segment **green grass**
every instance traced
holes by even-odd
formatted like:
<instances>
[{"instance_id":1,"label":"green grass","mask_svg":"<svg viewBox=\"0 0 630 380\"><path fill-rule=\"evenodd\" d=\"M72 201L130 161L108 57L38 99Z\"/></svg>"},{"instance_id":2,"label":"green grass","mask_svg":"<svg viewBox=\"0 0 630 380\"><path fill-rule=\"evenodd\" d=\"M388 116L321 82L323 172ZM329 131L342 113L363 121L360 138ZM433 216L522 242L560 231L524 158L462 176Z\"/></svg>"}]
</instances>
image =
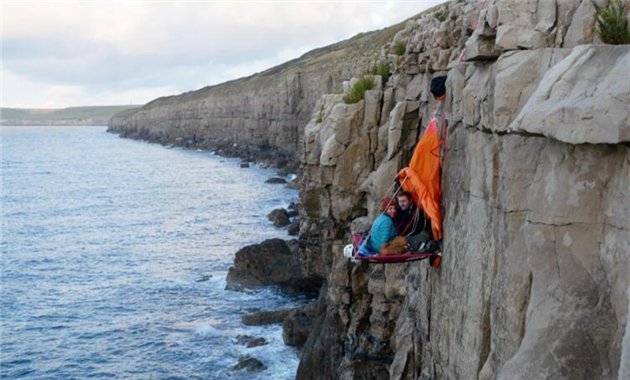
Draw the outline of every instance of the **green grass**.
<instances>
[{"instance_id":1,"label":"green grass","mask_svg":"<svg viewBox=\"0 0 630 380\"><path fill-rule=\"evenodd\" d=\"M48 121L78 121L90 119L95 124L106 124L110 117L116 113L133 108L140 107L136 105L119 105L117 106L97 106L71 107L60 109L38 109L16 108L0 108L0 119L4 122L9 122L13 121L22 124L29 122L33 122L40 123Z\"/></svg>"},{"instance_id":2,"label":"green grass","mask_svg":"<svg viewBox=\"0 0 630 380\"><path fill-rule=\"evenodd\" d=\"M434 11L433 15L438 21L443 22L448 18L448 5L445 7L441 8L435 12Z\"/></svg>"},{"instance_id":3,"label":"green grass","mask_svg":"<svg viewBox=\"0 0 630 380\"><path fill-rule=\"evenodd\" d=\"M374 77L370 75L363 75L352 87L344 97L343 101L347 104L354 104L364 99L365 91L372 89L374 86Z\"/></svg>"},{"instance_id":4,"label":"green grass","mask_svg":"<svg viewBox=\"0 0 630 380\"><path fill-rule=\"evenodd\" d=\"M393 53L397 55L404 55L406 51L406 43L402 41L397 41L399 42L395 43L392 49Z\"/></svg>"},{"instance_id":5,"label":"green grass","mask_svg":"<svg viewBox=\"0 0 630 380\"><path fill-rule=\"evenodd\" d=\"M619 45L622 44L630 44L630 29L624 3L618 0L612 0L606 8L604 8L598 13L596 21L597 27L597 34L603 43Z\"/></svg>"},{"instance_id":6,"label":"green grass","mask_svg":"<svg viewBox=\"0 0 630 380\"><path fill-rule=\"evenodd\" d=\"M381 62L372 67L371 73L374 75L380 75L382 78L382 83L385 84L388 80L391 75L391 70L390 66L388 62Z\"/></svg>"}]
</instances>

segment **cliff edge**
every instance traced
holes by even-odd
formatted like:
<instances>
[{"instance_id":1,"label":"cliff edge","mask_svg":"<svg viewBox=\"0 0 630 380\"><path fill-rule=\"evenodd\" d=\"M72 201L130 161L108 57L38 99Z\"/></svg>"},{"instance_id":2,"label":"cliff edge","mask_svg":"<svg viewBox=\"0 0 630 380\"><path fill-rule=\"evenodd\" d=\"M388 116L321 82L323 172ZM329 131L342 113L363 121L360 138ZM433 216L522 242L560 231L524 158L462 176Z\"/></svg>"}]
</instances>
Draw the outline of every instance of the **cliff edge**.
<instances>
[{"instance_id":1,"label":"cliff edge","mask_svg":"<svg viewBox=\"0 0 630 380\"><path fill-rule=\"evenodd\" d=\"M243 148L237 150L237 154L246 155L249 149L269 148L284 153L297 164L296 154L304 127L309 120L316 101L322 94L342 91L341 84L355 73L367 69L372 55L377 55L381 46L389 42L396 33L404 27L404 22L384 29L360 34L350 39L311 51L298 58L254 75L178 95L159 98L138 109L115 114L110 120L108 131L119 134L123 137L135 138L167 144L173 144L211 149L233 147L239 145Z\"/></svg>"}]
</instances>

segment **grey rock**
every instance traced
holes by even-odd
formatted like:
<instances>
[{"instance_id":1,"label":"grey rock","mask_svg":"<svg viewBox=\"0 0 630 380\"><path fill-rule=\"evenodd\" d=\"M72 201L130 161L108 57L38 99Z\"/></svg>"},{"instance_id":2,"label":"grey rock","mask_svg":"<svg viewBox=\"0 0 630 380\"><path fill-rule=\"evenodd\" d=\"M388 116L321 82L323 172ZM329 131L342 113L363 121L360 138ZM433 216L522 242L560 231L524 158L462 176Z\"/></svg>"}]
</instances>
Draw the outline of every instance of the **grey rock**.
<instances>
[{"instance_id":1,"label":"grey rock","mask_svg":"<svg viewBox=\"0 0 630 380\"><path fill-rule=\"evenodd\" d=\"M561 141L574 144L587 143L608 143L613 144L630 141L630 78L628 71L630 64L630 46L591 46L587 45L574 48L569 56L547 71L537 88L509 127L510 131L521 131L548 136Z\"/></svg>"},{"instance_id":2,"label":"grey rock","mask_svg":"<svg viewBox=\"0 0 630 380\"><path fill-rule=\"evenodd\" d=\"M267 217L276 227L282 227L286 226L290 224L290 217L286 210L282 209L275 209L268 214Z\"/></svg>"},{"instance_id":3,"label":"grey rock","mask_svg":"<svg viewBox=\"0 0 630 380\"><path fill-rule=\"evenodd\" d=\"M236 343L242 345L243 345L249 348L257 347L269 344L269 342L263 337L256 337L248 335L238 335L236 338Z\"/></svg>"},{"instance_id":4,"label":"grey rock","mask_svg":"<svg viewBox=\"0 0 630 380\"><path fill-rule=\"evenodd\" d=\"M296 222L292 222L288 227L287 231L290 236L295 236L299 235L300 228L300 224L299 221L294 221Z\"/></svg>"},{"instance_id":5,"label":"grey rock","mask_svg":"<svg viewBox=\"0 0 630 380\"><path fill-rule=\"evenodd\" d=\"M249 313L242 316L242 321L245 325L254 326L267 325L274 324L278 324L283 322L285 318L298 309L297 307L293 309L274 310L268 311L262 311Z\"/></svg>"},{"instance_id":6,"label":"grey rock","mask_svg":"<svg viewBox=\"0 0 630 380\"><path fill-rule=\"evenodd\" d=\"M285 178L279 177L272 177L266 180L265 179L265 183L272 184L286 184L287 182Z\"/></svg>"},{"instance_id":7,"label":"grey rock","mask_svg":"<svg viewBox=\"0 0 630 380\"><path fill-rule=\"evenodd\" d=\"M233 371L258 372L264 371L268 368L258 359L248 355L244 355L239 357L238 361L235 365L230 368Z\"/></svg>"}]
</instances>

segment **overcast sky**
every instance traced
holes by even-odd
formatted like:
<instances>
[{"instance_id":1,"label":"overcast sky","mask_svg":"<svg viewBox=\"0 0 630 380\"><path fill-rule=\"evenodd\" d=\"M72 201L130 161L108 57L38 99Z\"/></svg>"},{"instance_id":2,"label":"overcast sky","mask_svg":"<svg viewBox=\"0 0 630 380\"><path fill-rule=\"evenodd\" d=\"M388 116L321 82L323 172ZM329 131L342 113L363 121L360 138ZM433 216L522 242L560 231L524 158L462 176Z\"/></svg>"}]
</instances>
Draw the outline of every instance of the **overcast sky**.
<instances>
[{"instance_id":1,"label":"overcast sky","mask_svg":"<svg viewBox=\"0 0 630 380\"><path fill-rule=\"evenodd\" d=\"M1 88L2 106L39 108L93 105L145 103L157 97L192 90L255 73L296 57L312 49L348 38L358 33L393 25L444 0L397 1L341 1L337 2L259 1L184 2L162 1L13 1L1 0L2 79Z\"/></svg>"}]
</instances>

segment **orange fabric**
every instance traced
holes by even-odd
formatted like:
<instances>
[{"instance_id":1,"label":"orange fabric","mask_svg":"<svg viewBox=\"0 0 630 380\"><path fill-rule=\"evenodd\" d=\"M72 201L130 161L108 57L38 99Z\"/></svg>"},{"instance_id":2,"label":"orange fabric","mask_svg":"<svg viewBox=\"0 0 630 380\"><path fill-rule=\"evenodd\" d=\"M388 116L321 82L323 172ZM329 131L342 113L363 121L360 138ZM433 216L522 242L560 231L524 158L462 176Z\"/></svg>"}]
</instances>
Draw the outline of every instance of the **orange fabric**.
<instances>
[{"instance_id":1,"label":"orange fabric","mask_svg":"<svg viewBox=\"0 0 630 380\"><path fill-rule=\"evenodd\" d=\"M440 168L441 164L440 151L441 142L439 138L436 118L434 117L430 122L417 145L408 167L404 168L398 173L396 177L401 183L403 189L411 194L414 202L422 208L428 218L431 220L433 236L435 240L441 240L443 234L441 204L441 197L442 193Z\"/></svg>"}]
</instances>

